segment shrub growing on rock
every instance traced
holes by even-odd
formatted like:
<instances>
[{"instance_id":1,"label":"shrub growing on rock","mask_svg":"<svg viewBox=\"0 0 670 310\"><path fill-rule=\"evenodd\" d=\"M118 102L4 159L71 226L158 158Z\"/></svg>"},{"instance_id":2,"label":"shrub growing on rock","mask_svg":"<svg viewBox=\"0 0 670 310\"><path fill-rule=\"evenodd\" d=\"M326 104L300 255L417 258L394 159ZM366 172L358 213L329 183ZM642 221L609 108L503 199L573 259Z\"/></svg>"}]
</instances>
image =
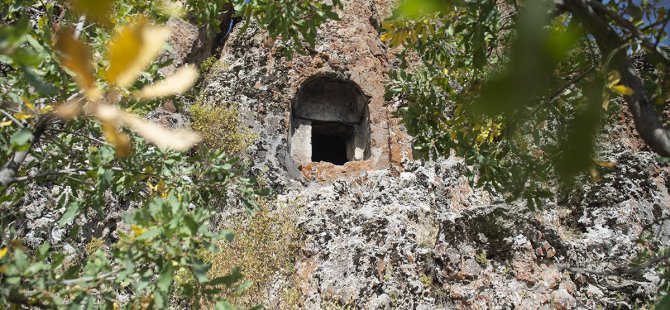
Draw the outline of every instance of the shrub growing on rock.
<instances>
[{"instance_id":1,"label":"shrub growing on rock","mask_svg":"<svg viewBox=\"0 0 670 310\"><path fill-rule=\"evenodd\" d=\"M221 150L229 154L237 154L247 148L256 139L256 134L241 125L239 111L233 107L217 106L212 106L196 103L190 109L193 124L192 127L201 134L208 147L215 149Z\"/></svg>"}]
</instances>

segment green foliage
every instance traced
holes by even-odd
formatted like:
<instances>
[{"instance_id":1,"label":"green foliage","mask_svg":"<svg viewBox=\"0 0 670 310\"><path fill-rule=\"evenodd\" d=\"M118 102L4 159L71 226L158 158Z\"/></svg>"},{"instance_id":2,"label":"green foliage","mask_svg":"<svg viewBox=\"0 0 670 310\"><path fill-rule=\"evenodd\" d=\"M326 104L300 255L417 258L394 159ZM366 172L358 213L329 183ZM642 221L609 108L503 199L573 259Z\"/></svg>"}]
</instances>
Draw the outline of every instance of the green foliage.
<instances>
[{"instance_id":1,"label":"green foliage","mask_svg":"<svg viewBox=\"0 0 670 310\"><path fill-rule=\"evenodd\" d=\"M199 70L200 68L200 76L203 77L207 74L217 61L218 60L216 56L217 55L212 55L204 60L200 65Z\"/></svg>"},{"instance_id":2,"label":"green foliage","mask_svg":"<svg viewBox=\"0 0 670 310\"><path fill-rule=\"evenodd\" d=\"M237 154L246 149L256 138L256 134L241 125L239 112L234 107L216 106L205 105L198 103L189 108L192 118L192 127L202 134L204 140L208 147L215 149L221 150L228 154Z\"/></svg>"},{"instance_id":3,"label":"green foliage","mask_svg":"<svg viewBox=\"0 0 670 310\"><path fill-rule=\"evenodd\" d=\"M424 286L428 288L432 286L433 282L433 280L431 276L424 274L426 273L421 273L419 276L419 280Z\"/></svg>"},{"instance_id":4,"label":"green foliage","mask_svg":"<svg viewBox=\"0 0 670 310\"><path fill-rule=\"evenodd\" d=\"M553 198L550 188L560 185L570 185L576 176L594 166L594 134L601 127L602 111L598 108L604 100L609 100L609 92L603 83L606 71L597 69L600 65L600 55L594 50L594 46L574 20L561 15L550 19L550 3L532 2L519 10L512 2L504 4L463 2L444 2L438 11L431 5L423 9L421 3L408 0L417 12L409 16L401 10L384 23L388 31L381 37L392 44L404 45L405 51L399 55L403 64L391 73L392 80L387 89L387 96L401 98L407 103L397 111L413 138L413 146L418 157L431 158L453 154L464 158L471 169L469 175L472 184L503 194L509 201L524 199L530 209L541 208L544 200ZM405 63L409 51L421 57L417 65L409 66ZM398 24L423 24L430 24L399 29Z\"/></svg>"},{"instance_id":5,"label":"green foliage","mask_svg":"<svg viewBox=\"0 0 670 310\"><path fill-rule=\"evenodd\" d=\"M241 12L240 15L250 22L250 16L254 16L256 21L261 25L268 29L269 33L272 38L281 38L289 48L285 50L290 58L294 50L304 54L306 50L303 44L305 41L311 48L315 45L318 27L328 20L337 20L338 16L334 10L342 7L340 0L326 1L300 0L288 0L281 2L270 0L254 0L252 1L237 1L235 4L235 12Z\"/></svg>"},{"instance_id":6,"label":"green foliage","mask_svg":"<svg viewBox=\"0 0 670 310\"><path fill-rule=\"evenodd\" d=\"M668 68L670 57L662 46L667 45L666 27L670 19L665 5L658 1L562 1L562 6L550 1L431 1L405 0L383 25L385 30L381 38L392 46L403 46L400 66L392 73L386 96L401 99L404 103L397 111L413 139L414 154L422 159L456 155L465 159L471 184L504 196L508 202L524 200L530 210L541 208L549 200L557 200L553 193L566 194L575 185L589 180L580 177L591 171L591 180L597 181L598 168L612 165L596 159L597 136L623 98L631 107L638 130L657 119L655 115L647 118L635 116L635 111L648 100L660 111L668 98ZM662 276L661 295L668 294L667 249L653 248L639 260L641 270L656 268ZM633 55L644 55L645 69L625 65ZM669 298L659 298L658 308L667 307ZM643 139L655 149L653 140L641 132ZM643 77L643 86L636 85L635 73ZM653 135L660 136L663 129L655 127Z\"/></svg>"},{"instance_id":7,"label":"green foliage","mask_svg":"<svg viewBox=\"0 0 670 310\"><path fill-rule=\"evenodd\" d=\"M232 9L231 2L242 2L241 0L233 1L217 0L213 1L195 0L189 0L185 2L186 6L186 9L191 17L203 23L208 32L220 33L221 29L221 18L222 12Z\"/></svg>"},{"instance_id":8,"label":"green foliage","mask_svg":"<svg viewBox=\"0 0 670 310\"><path fill-rule=\"evenodd\" d=\"M259 190L254 180L243 177L246 168L238 160L223 153L202 148L180 153L156 146L170 131L136 117L154 109L160 102L156 100L141 100L137 91L155 82L157 70L170 62L145 64L163 43L159 39L151 45L137 37L162 33L165 29L150 24L149 18L162 23L176 11L169 0L154 2L128 0L91 2L85 1L22 0L3 1L0 10L0 96L2 118L0 125L0 193L0 306L64 308L68 306L92 308L166 308L171 297L190 300L195 308L233 309L226 299L231 291L243 291L248 282L242 281L240 271L210 273L211 264L203 259L203 251L216 253L232 236L230 232L209 227L218 206L225 203L242 205L251 212L256 209ZM314 43L315 28L333 16L330 6L305 2L295 6L293 1L277 1L244 5L244 1L214 1L188 0L181 9L196 23L215 30L220 29L220 14L235 3L246 18L259 20L273 33ZM66 231L60 244L52 245L47 242L33 248L25 243L22 226L28 219L23 207L37 193L45 193L44 212L61 217L54 220ZM120 208L125 216L116 233L118 240L93 238L82 245L81 225L105 219L110 207ZM238 131L225 147L233 152L251 141L249 133ZM237 128L237 112L221 110L213 114L217 120ZM109 40L117 40L125 30L126 37L116 43L120 47L113 53L109 51ZM268 16L265 5L272 11L285 10L279 22ZM172 80L167 86L186 87L188 83ZM170 87L154 89L158 94L173 93ZM74 255L61 244L71 244L80 255ZM320 17L304 23L302 18L313 14ZM210 136L217 139L222 136L221 127ZM119 70L110 75L111 66ZM111 116L100 111L104 107Z\"/></svg>"},{"instance_id":9,"label":"green foliage","mask_svg":"<svg viewBox=\"0 0 670 310\"><path fill-rule=\"evenodd\" d=\"M489 261L488 260L486 251L485 250L480 252L475 256L475 261L481 265L481 266L486 267L489 265Z\"/></svg>"},{"instance_id":10,"label":"green foliage","mask_svg":"<svg viewBox=\"0 0 670 310\"><path fill-rule=\"evenodd\" d=\"M104 240L97 238L93 237L86 245L85 249L88 256L91 256L95 254L98 250L102 249L105 244Z\"/></svg>"},{"instance_id":11,"label":"green foliage","mask_svg":"<svg viewBox=\"0 0 670 310\"><path fill-rule=\"evenodd\" d=\"M104 192L113 193L125 199L141 202L147 207L139 209L124 221L132 228L127 232L120 231L121 240L112 246L111 253L94 252L100 241L92 242L85 248L91 255L85 265L64 266L64 254L58 251L42 256L31 255L29 260L18 257L7 263L8 268L4 279L8 281L0 291L0 296L5 296L11 301L11 295L33 296L42 303L56 305L65 302L57 296L76 296L75 300L94 302L102 298L109 304L113 304L115 299L114 291L127 288L137 293L132 303L138 304L151 301L158 307L164 306L172 283L172 273L183 269L190 270L199 280L195 285L186 289L183 294L214 301L222 297L207 287L212 279L207 278L208 265L200 260L194 253L201 249L215 250L215 242L229 237L227 232L212 234L207 224L215 210L208 207L212 198L222 199L220 193L231 188L244 195L253 195L247 179L241 179L234 174L234 161L225 161L226 156L219 153L197 158L197 162L189 164L176 154L172 155L165 154L150 161L166 163L163 167L153 165L143 170L157 169L156 173L135 175L121 171L117 173L101 167L98 172L89 176L71 176L75 180L69 186L77 196L63 195L59 199L68 210L63 216L63 224L75 222L70 228L70 238L77 238L79 228L76 223L76 218L90 212L89 207L98 210L92 214L103 214L100 206L104 205ZM12 211L2 217L3 228L21 215ZM104 284L107 290L90 295L86 287L93 288ZM154 284L154 275L169 277L168 284ZM19 240L11 227L3 233L10 240ZM41 273L29 273L20 268L23 264L37 268ZM14 251L29 252L19 244L14 247L10 246L10 254ZM48 284L51 289L60 288L55 294L39 288ZM103 274L108 276L84 281L79 279ZM112 147L107 147L107 158L114 158ZM102 188L93 189L88 182L97 182ZM134 160L149 154L136 154L129 160ZM52 261L51 265L43 266L45 261ZM251 208L255 203L249 200L248 204ZM67 285L75 280L77 286ZM193 205L201 206L192 210ZM86 215L92 219L96 216ZM90 190L82 189L82 185Z\"/></svg>"},{"instance_id":12,"label":"green foliage","mask_svg":"<svg viewBox=\"0 0 670 310\"><path fill-rule=\"evenodd\" d=\"M430 31L415 36L419 39L407 46L421 57L420 66L412 70L404 63L399 70L391 72L392 81L388 88L387 95L400 97L409 103L397 112L403 119L409 133L414 137L413 146L418 157L431 157L449 155L453 151L455 155L463 157L472 169L469 176L472 183L492 190L506 192L510 201L524 196L532 208L538 203L538 197L548 196L545 174L549 163L536 160L538 148L531 142L543 139L533 126L516 126L519 115L505 115L477 112L479 106L490 107L485 102L491 102L482 94L482 83L488 79L499 79L501 84L505 80L499 77L505 75L502 64L509 59L502 46L489 55L480 53L494 50L495 42L505 42L511 40L505 36L499 37L501 33L511 35L512 31L509 25L502 25L497 19L497 6L464 5L423 18L451 20ZM499 108L505 105L500 99L508 98L500 96L493 106ZM509 102L517 102L515 98L510 95ZM401 53L400 58L405 59L405 53ZM482 59L488 59L488 63L482 63ZM497 89L503 86L489 86ZM390 23L401 17L395 17ZM489 22L485 23L482 16Z\"/></svg>"}]
</instances>

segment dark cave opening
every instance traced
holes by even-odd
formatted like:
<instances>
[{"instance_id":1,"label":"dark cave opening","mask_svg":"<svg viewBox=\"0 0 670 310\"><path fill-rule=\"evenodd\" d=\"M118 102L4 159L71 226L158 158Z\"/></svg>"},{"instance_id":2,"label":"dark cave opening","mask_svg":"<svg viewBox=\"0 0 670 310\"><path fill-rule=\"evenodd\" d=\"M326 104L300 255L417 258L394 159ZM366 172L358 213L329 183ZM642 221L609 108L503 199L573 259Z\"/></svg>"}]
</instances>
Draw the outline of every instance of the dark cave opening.
<instances>
[{"instance_id":1,"label":"dark cave opening","mask_svg":"<svg viewBox=\"0 0 670 310\"><path fill-rule=\"evenodd\" d=\"M312 162L318 162L322 161L332 163L336 165L342 165L351 160L348 149L350 144L353 139L353 128L345 124L326 122L314 122L313 127L311 144L312 146Z\"/></svg>"},{"instance_id":2,"label":"dark cave opening","mask_svg":"<svg viewBox=\"0 0 670 310\"><path fill-rule=\"evenodd\" d=\"M342 165L348 162L346 154L346 141L343 137L314 134L312 138L312 160L315 162L329 162L338 165Z\"/></svg>"}]
</instances>

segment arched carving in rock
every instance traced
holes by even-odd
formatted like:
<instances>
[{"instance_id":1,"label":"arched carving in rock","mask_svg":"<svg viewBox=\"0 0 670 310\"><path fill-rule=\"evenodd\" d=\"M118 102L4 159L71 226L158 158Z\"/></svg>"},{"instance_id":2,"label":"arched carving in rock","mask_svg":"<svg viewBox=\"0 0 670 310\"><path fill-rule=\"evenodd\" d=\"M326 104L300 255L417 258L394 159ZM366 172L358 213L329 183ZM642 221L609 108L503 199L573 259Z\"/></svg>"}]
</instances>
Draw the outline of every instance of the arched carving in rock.
<instances>
[{"instance_id":1,"label":"arched carving in rock","mask_svg":"<svg viewBox=\"0 0 670 310\"><path fill-rule=\"evenodd\" d=\"M292 157L300 166L312 162L330 162L336 165L342 165L350 161L366 160L370 155L370 132L368 103L369 99L355 83L344 80L326 76L321 76L307 80L298 91L294 99L291 112L290 152Z\"/></svg>"}]
</instances>

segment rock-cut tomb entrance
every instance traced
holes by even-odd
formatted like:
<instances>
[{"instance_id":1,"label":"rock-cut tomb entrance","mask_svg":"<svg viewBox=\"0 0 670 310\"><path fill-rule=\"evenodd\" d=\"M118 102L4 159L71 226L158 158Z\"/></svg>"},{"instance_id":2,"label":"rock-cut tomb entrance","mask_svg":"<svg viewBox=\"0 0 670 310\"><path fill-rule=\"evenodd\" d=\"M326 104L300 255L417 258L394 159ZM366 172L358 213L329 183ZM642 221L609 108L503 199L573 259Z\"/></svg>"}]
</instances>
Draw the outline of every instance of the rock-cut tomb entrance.
<instances>
[{"instance_id":1,"label":"rock-cut tomb entrance","mask_svg":"<svg viewBox=\"0 0 670 310\"><path fill-rule=\"evenodd\" d=\"M298 91L293 102L291 112L290 149L291 155L298 165L304 165L313 162L329 162L336 165L343 165L348 162L364 160L370 158L370 132L368 103L369 99L354 82L326 76L322 76L307 80Z\"/></svg>"}]
</instances>

